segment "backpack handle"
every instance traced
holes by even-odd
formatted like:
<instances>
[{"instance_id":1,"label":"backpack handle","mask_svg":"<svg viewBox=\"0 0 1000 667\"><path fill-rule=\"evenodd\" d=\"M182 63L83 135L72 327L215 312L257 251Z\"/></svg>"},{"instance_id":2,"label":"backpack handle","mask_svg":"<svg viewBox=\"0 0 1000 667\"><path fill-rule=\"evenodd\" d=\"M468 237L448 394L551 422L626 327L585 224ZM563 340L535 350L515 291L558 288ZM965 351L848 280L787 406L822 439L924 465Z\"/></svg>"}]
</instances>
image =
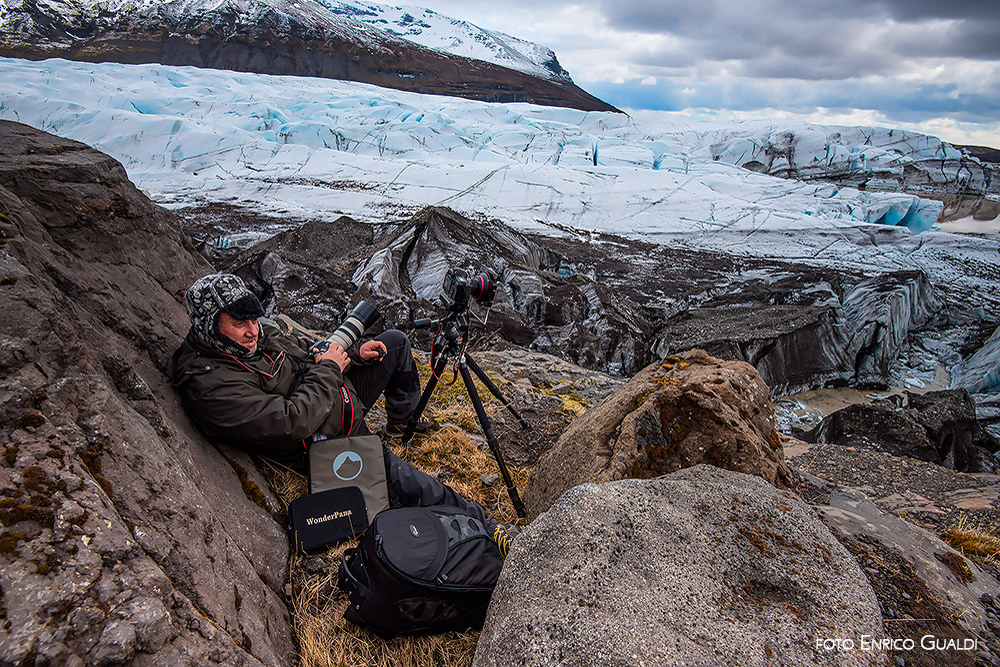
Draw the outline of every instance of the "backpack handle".
<instances>
[{"instance_id":1,"label":"backpack handle","mask_svg":"<svg viewBox=\"0 0 1000 667\"><path fill-rule=\"evenodd\" d=\"M359 548L355 547L344 551L338 578L338 587L345 591L349 588L358 592L363 600L370 595L370 590L367 586L363 584L355 573L351 571L351 562L356 558L361 558L360 552Z\"/></svg>"}]
</instances>

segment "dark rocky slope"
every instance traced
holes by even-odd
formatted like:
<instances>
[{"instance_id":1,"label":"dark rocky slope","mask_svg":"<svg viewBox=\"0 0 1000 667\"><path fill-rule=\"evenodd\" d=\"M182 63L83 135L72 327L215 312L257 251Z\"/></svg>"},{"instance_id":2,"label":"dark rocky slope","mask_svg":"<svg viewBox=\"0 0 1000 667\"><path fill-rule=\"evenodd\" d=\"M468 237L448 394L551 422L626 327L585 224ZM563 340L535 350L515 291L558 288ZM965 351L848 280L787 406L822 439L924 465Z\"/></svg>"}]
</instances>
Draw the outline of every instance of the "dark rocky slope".
<instances>
[{"instance_id":1,"label":"dark rocky slope","mask_svg":"<svg viewBox=\"0 0 1000 667\"><path fill-rule=\"evenodd\" d=\"M76 18L65 18L49 5L28 0L11 9L0 42L0 55L35 60L57 57L88 62L150 63L200 67L267 74L318 77L362 82L413 92L453 96L490 102L522 102L597 111L618 111L613 107L582 90L568 79L545 79L490 63L432 50L341 16L333 25L319 7L294 15L280 12L264 3L243 11L229 4L177 17L155 3L120 15L89 14Z\"/></svg>"},{"instance_id":2,"label":"dark rocky slope","mask_svg":"<svg viewBox=\"0 0 1000 667\"><path fill-rule=\"evenodd\" d=\"M912 332L930 323L943 307L926 275L918 272L891 272L874 277L771 260L758 260L659 246L602 234L583 239L546 237L522 234L494 220L471 220L447 208L429 208L395 225L370 226L344 217L332 223L312 222L275 236L236 258L207 248L219 267L233 265L274 307L320 330L333 327L357 299L373 299L393 326L407 329L412 318L438 313L442 282L449 267L496 270L500 284L496 305L481 333L517 345L560 356L585 367L628 376L654 360L698 346L721 358L750 362L776 395L831 383L886 383ZM229 221L248 229L261 222L252 216ZM218 208L189 218L220 220ZM217 237L219 230L200 226L205 238Z\"/></svg>"},{"instance_id":3,"label":"dark rocky slope","mask_svg":"<svg viewBox=\"0 0 1000 667\"><path fill-rule=\"evenodd\" d=\"M174 215L152 204L128 180L120 163L83 145L5 121L0 123L0 312L0 450L0 664L133 665L290 665L293 648L284 592L288 547L283 527L271 517L277 506L248 458L230 451L224 456L194 431L165 378L170 354L188 327L182 294L193 279L212 270L180 232Z\"/></svg>"}]
</instances>

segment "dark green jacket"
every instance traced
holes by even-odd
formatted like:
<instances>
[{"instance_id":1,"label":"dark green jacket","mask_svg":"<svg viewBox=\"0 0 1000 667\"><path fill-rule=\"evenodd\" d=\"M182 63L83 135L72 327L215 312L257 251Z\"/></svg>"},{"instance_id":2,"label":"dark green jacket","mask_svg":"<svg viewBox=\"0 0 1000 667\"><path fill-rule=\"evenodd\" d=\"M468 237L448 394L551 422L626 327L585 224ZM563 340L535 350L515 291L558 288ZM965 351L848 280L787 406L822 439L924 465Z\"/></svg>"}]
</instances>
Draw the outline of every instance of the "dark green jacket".
<instances>
[{"instance_id":1,"label":"dark green jacket","mask_svg":"<svg viewBox=\"0 0 1000 667\"><path fill-rule=\"evenodd\" d=\"M299 463L313 434L318 433L331 437L343 434L344 426L356 428L362 422L365 409L349 380L342 375L338 365L328 359L315 363L308 349L316 340L294 332L285 333L261 320L261 332L257 352L249 359L241 359L215 351L190 332L183 343L174 354L172 382L182 397L185 408L194 422L209 438L288 465ZM350 351L352 364L360 362L356 347Z\"/></svg>"}]
</instances>

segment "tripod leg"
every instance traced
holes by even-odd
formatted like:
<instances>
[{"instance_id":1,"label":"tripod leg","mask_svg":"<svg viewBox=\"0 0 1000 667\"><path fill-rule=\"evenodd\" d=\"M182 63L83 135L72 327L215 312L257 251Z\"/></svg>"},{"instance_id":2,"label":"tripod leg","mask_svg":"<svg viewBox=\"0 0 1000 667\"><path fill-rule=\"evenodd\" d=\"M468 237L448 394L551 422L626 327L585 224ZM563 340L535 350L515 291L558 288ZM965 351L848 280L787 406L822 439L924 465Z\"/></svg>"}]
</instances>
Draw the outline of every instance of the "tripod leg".
<instances>
[{"instance_id":1,"label":"tripod leg","mask_svg":"<svg viewBox=\"0 0 1000 667\"><path fill-rule=\"evenodd\" d=\"M432 395L438 380L448 361L448 356L445 352L438 356L431 378L429 378L418 403L409 419L405 430L400 441L400 445L406 445L412 437L416 427Z\"/></svg>"},{"instance_id":2,"label":"tripod leg","mask_svg":"<svg viewBox=\"0 0 1000 667\"><path fill-rule=\"evenodd\" d=\"M495 434L480 397L477 391L466 363L467 355L460 361L460 370L468 393L492 453L497 462L502 477L518 517L522 518L526 517L526 511L503 460Z\"/></svg>"},{"instance_id":3,"label":"tripod leg","mask_svg":"<svg viewBox=\"0 0 1000 667\"><path fill-rule=\"evenodd\" d=\"M529 428L527 423L518 413L502 394L500 390L470 355L466 353L465 358L469 367L491 392L519 422L523 430Z\"/></svg>"}]
</instances>

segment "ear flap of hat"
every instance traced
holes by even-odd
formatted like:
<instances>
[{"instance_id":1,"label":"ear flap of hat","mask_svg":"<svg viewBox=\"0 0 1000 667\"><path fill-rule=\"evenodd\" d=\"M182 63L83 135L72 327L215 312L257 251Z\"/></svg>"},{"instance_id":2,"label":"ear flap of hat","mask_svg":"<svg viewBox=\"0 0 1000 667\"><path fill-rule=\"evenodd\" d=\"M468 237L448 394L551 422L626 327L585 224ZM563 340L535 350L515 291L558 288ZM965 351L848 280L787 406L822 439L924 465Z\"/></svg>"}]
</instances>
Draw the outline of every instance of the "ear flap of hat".
<instances>
[{"instance_id":1,"label":"ear flap of hat","mask_svg":"<svg viewBox=\"0 0 1000 667\"><path fill-rule=\"evenodd\" d=\"M251 293L249 293L225 307L224 311L232 317L243 320L257 319L264 316L265 312L260 302L256 296Z\"/></svg>"}]
</instances>

